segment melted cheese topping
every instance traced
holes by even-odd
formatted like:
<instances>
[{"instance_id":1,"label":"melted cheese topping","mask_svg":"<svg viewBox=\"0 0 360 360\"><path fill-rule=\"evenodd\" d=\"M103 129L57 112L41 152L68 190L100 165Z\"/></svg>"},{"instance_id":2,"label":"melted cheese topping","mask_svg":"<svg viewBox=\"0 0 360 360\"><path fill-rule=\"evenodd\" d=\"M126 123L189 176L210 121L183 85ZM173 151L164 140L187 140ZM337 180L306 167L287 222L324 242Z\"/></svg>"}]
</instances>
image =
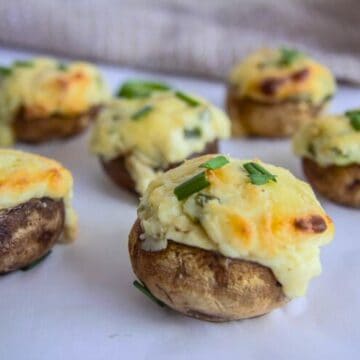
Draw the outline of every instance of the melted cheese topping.
<instances>
[{"instance_id":1,"label":"melted cheese topping","mask_svg":"<svg viewBox=\"0 0 360 360\"><path fill-rule=\"evenodd\" d=\"M302 127L293 138L293 145L295 153L300 156L310 158L323 166L333 165L344 166L351 164L360 164L360 131L356 131L352 126L350 120L345 116L324 116Z\"/></svg>"},{"instance_id":2,"label":"melted cheese topping","mask_svg":"<svg viewBox=\"0 0 360 360\"><path fill-rule=\"evenodd\" d=\"M263 49L246 58L243 62L234 67L229 76L230 85L236 89L239 97L248 97L258 101L267 102L276 102L288 100L301 100L308 101L315 104L319 104L328 97L334 94L336 86L334 78L329 69L306 56L302 54L289 65L281 66L277 64L280 58L281 54L280 50L268 49ZM262 90L262 86L268 79L281 80L275 92L271 94L267 94ZM301 75L302 71L306 72L306 75Z\"/></svg>"},{"instance_id":3,"label":"melted cheese topping","mask_svg":"<svg viewBox=\"0 0 360 360\"><path fill-rule=\"evenodd\" d=\"M57 162L53 160L33 154L12 150L0 149L0 209L4 209L13 207L28 201L33 198L39 198L48 197L54 199L63 199L65 207L65 240L74 240L77 230L77 217L71 205L73 181L71 173Z\"/></svg>"},{"instance_id":4,"label":"melted cheese topping","mask_svg":"<svg viewBox=\"0 0 360 360\"><path fill-rule=\"evenodd\" d=\"M230 163L219 169L206 172L211 185L198 193L192 195L184 201L178 201L174 193L174 188L201 171L199 165L210 159L213 155L207 155L186 162L182 165L159 176L151 182L140 202L138 214L144 232L142 245L145 250L154 251L166 248L168 239L187 245L218 252L227 257L242 259L256 262L270 268L283 287L284 293L290 298L305 295L310 278L321 274L321 264L319 258L319 247L331 241L334 233L334 225L321 207L309 185L297 179L288 170L259 162L269 171L277 177L277 182L270 182L264 185L253 185L250 181L247 173L242 166L245 161L230 159ZM316 228L316 222L320 223L323 228ZM313 231L311 220L315 221Z\"/></svg>"},{"instance_id":5,"label":"melted cheese topping","mask_svg":"<svg viewBox=\"0 0 360 360\"><path fill-rule=\"evenodd\" d=\"M154 92L149 98L131 99L114 99L101 112L94 127L91 145L92 152L107 160L123 155L126 157L126 166L136 185L136 189L139 193L143 193L149 183L162 169L166 169L170 164L181 162L191 154L203 151L207 143L211 142L217 139L227 138L230 133L230 123L227 117L221 110L202 99L195 97L202 104L194 108L175 96L172 91L165 92ZM135 119L131 117L146 106L151 106L152 110L142 117Z\"/></svg>"},{"instance_id":6,"label":"melted cheese topping","mask_svg":"<svg viewBox=\"0 0 360 360\"><path fill-rule=\"evenodd\" d=\"M99 104L108 99L110 95L109 91L100 74L96 68L88 63L80 62L74 62L62 68L58 62L52 59L44 58L38 58L21 65L14 64L9 75L5 76L0 79L0 132L2 132L2 136L0 136L0 145L10 145L13 141L13 137L10 125L20 107L24 107L27 117L31 119L43 118L56 114L67 116L73 116L80 115L87 112L91 107Z\"/></svg>"}]
</instances>

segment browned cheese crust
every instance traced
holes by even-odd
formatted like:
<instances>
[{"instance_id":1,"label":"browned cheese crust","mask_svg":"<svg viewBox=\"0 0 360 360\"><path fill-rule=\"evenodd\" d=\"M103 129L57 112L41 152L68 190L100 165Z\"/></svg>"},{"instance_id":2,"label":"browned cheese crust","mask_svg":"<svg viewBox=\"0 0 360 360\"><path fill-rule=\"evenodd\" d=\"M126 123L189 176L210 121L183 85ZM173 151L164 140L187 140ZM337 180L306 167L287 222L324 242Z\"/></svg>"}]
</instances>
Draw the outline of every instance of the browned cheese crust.
<instances>
[{"instance_id":1,"label":"browned cheese crust","mask_svg":"<svg viewBox=\"0 0 360 360\"><path fill-rule=\"evenodd\" d=\"M304 124L309 122L323 111L326 106L326 102L316 106L306 101L298 101L294 100L284 101L277 103L265 103L247 98L239 98L236 92L236 88L229 87L226 99L226 108L232 123L232 136L239 136L280 137L287 137L295 133L298 128Z\"/></svg>"},{"instance_id":2,"label":"browned cheese crust","mask_svg":"<svg viewBox=\"0 0 360 360\"><path fill-rule=\"evenodd\" d=\"M345 166L338 166L334 165L325 167L320 166L314 161L307 158L303 158L302 161L304 172L309 181L316 191L317 191L326 197L338 203L348 206L359 208L360 206L360 164L353 164Z\"/></svg>"},{"instance_id":3,"label":"browned cheese crust","mask_svg":"<svg viewBox=\"0 0 360 360\"><path fill-rule=\"evenodd\" d=\"M59 238L63 230L65 214L64 205L62 200L53 200L49 198L42 198L40 199L32 199L26 202L11 208L0 210L0 274L16 270L30 264L45 255L52 247Z\"/></svg>"},{"instance_id":4,"label":"browned cheese crust","mask_svg":"<svg viewBox=\"0 0 360 360\"><path fill-rule=\"evenodd\" d=\"M133 269L137 277L142 281L155 297L164 302L167 306L188 316L207 321L220 322L248 318L262 315L286 303L287 299L284 294L280 285L270 269L254 262L228 258L214 252L180 244L169 240L166 249L154 252L142 250L140 236L142 232L140 223L138 219L133 227L129 236L129 251Z\"/></svg>"},{"instance_id":5,"label":"browned cheese crust","mask_svg":"<svg viewBox=\"0 0 360 360\"><path fill-rule=\"evenodd\" d=\"M101 106L94 106L86 113L74 116L66 116L55 114L48 117L40 118L33 118L31 111L27 111L24 107L20 108L15 117L13 124L13 128L16 140L28 143L38 143L55 139L63 138L67 138L78 134L85 130L88 127L95 117Z\"/></svg>"},{"instance_id":6,"label":"browned cheese crust","mask_svg":"<svg viewBox=\"0 0 360 360\"><path fill-rule=\"evenodd\" d=\"M122 155L110 160L106 160L99 158L103 168L112 181L121 188L125 189L138 196L138 194L135 188L135 183L130 174L126 166L126 155ZM202 152L196 153L191 154L188 158L189 159L206 154L213 154L218 153L218 140L214 140L213 142L206 144L206 145ZM178 166L182 162L170 164L166 169L155 169L166 171Z\"/></svg>"}]
</instances>

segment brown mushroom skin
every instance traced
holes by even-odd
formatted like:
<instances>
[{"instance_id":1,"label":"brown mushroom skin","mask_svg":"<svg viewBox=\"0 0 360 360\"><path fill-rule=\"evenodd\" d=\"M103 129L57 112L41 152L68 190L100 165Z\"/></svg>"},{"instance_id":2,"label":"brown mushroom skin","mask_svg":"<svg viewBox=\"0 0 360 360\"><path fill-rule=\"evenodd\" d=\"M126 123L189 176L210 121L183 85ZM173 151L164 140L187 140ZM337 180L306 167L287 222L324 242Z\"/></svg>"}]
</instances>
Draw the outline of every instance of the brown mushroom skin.
<instances>
[{"instance_id":1,"label":"brown mushroom skin","mask_svg":"<svg viewBox=\"0 0 360 360\"><path fill-rule=\"evenodd\" d=\"M228 258L214 252L180 244L169 240L166 249L159 251L146 251L142 249L140 236L142 232L139 218L133 226L129 236L129 250L132 267L135 274L146 286L154 296L171 308L185 315L199 319L214 322L221 322L249 318L265 314L285 304L288 300L284 294L281 286L270 269L259 264L243 260Z\"/></svg>"},{"instance_id":2,"label":"brown mushroom skin","mask_svg":"<svg viewBox=\"0 0 360 360\"><path fill-rule=\"evenodd\" d=\"M327 102L318 105L314 105L302 100L291 100L275 103L264 103L248 98L238 98L235 87L229 87L228 89L225 106L232 123L232 135L235 137L241 136L264 137L276 138L281 137L288 137L294 134L298 128L307 123L320 114L326 108Z\"/></svg>"},{"instance_id":3,"label":"brown mushroom skin","mask_svg":"<svg viewBox=\"0 0 360 360\"><path fill-rule=\"evenodd\" d=\"M324 196L333 201L340 204L351 207L360 208L360 164L353 164L345 166L338 166L334 165L323 167L312 160L307 158L303 158L302 161L303 170L307 178L314 189Z\"/></svg>"},{"instance_id":4,"label":"brown mushroom skin","mask_svg":"<svg viewBox=\"0 0 360 360\"><path fill-rule=\"evenodd\" d=\"M34 118L31 114L31 110L28 110L23 107L20 108L15 117L12 125L16 140L21 142L30 143L39 143L56 139L67 138L77 135L84 131L91 123L94 119L100 108L100 106L93 106L88 112L74 116L66 116L58 114L54 114L48 117L38 118Z\"/></svg>"},{"instance_id":5,"label":"brown mushroom skin","mask_svg":"<svg viewBox=\"0 0 360 360\"><path fill-rule=\"evenodd\" d=\"M141 195L136 191L135 187L135 183L128 170L126 166L126 155L122 155L110 160L105 160L100 157L100 162L103 168L106 173L115 184L121 188L125 189L137 196ZM187 159L189 159L206 154L214 154L218 153L218 140L214 140L213 142L207 143L202 152L195 153L191 154ZM166 168L160 170L166 171L178 166L182 163L180 162L171 164Z\"/></svg>"},{"instance_id":6,"label":"brown mushroom skin","mask_svg":"<svg viewBox=\"0 0 360 360\"><path fill-rule=\"evenodd\" d=\"M45 255L53 246L57 241L62 233L64 226L65 212L63 200L55 200L48 198L35 198L14 207L0 210L0 274L2 274L16 270L28 265Z\"/></svg>"}]
</instances>

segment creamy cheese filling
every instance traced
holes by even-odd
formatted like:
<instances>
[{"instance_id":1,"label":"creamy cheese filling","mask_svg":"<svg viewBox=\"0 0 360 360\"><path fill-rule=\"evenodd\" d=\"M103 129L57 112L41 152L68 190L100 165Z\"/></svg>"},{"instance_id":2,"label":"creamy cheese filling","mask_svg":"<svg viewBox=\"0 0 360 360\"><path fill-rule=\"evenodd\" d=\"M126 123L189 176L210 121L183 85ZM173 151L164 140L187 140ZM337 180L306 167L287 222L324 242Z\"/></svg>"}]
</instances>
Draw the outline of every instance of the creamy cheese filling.
<instances>
[{"instance_id":1,"label":"creamy cheese filling","mask_svg":"<svg viewBox=\"0 0 360 360\"><path fill-rule=\"evenodd\" d=\"M304 54L295 55L293 60L285 64L281 63L282 51L273 49L263 49L254 53L248 57L242 62L233 68L229 76L230 85L234 88L240 98L248 97L258 101L267 102L273 102L289 100L303 100L315 104L319 104L333 95L336 89L336 85L335 80L329 69L313 60Z\"/></svg>"},{"instance_id":2,"label":"creamy cheese filling","mask_svg":"<svg viewBox=\"0 0 360 360\"><path fill-rule=\"evenodd\" d=\"M319 257L319 247L331 241L334 231L334 225L316 199L309 185L297 179L289 171L256 161L277 177L276 182L272 181L263 185L255 185L250 182L249 177L243 166L245 161L230 159L230 163L216 170L207 170L207 177L211 185L180 202L174 194L174 189L185 181L204 170L198 166L214 156L209 155L187 161L182 165L159 176L151 182L140 202L138 214L144 232L142 245L145 250L156 251L166 248L169 239L182 244L218 252L227 257L242 259L256 262L270 268L283 287L284 293L290 298L305 295L310 280L321 273L321 265Z\"/></svg>"},{"instance_id":3,"label":"creamy cheese filling","mask_svg":"<svg viewBox=\"0 0 360 360\"><path fill-rule=\"evenodd\" d=\"M77 216L71 204L73 193L73 179L71 173L57 162L34 154L26 153L20 151L0 149L0 209L4 209L13 207L35 198L49 197L49 198L63 200L65 207L65 234L64 241L68 241L72 240L76 237L77 229Z\"/></svg>"},{"instance_id":4,"label":"creamy cheese filling","mask_svg":"<svg viewBox=\"0 0 360 360\"><path fill-rule=\"evenodd\" d=\"M121 98L112 100L101 112L94 127L91 143L91 151L107 161L123 155L126 159L126 166L136 185L136 190L142 194L151 180L159 173L171 164L181 162L191 154L203 151L206 145L217 139L227 138L230 134L230 123L226 115L219 109L202 99L195 97L199 102L199 106L191 106L179 98L171 91L155 92L150 96L145 98L129 99ZM145 108L151 108L148 112L137 118L137 114Z\"/></svg>"},{"instance_id":5,"label":"creamy cheese filling","mask_svg":"<svg viewBox=\"0 0 360 360\"><path fill-rule=\"evenodd\" d=\"M295 153L299 156L312 159L322 166L327 166L331 165L344 166L352 164L360 164L360 131L353 127L349 118L341 115L339 116L326 116L319 118L312 122L302 127L293 138L293 146Z\"/></svg>"},{"instance_id":6,"label":"creamy cheese filling","mask_svg":"<svg viewBox=\"0 0 360 360\"><path fill-rule=\"evenodd\" d=\"M68 65L64 65L52 59L44 58L39 58L24 62L15 62L6 74L0 75L0 145L6 146L11 145L14 140L11 124L20 108L23 108L28 119L33 119L36 127L36 119L43 118L53 115L74 116L85 114L93 106L100 104L110 98L110 92L97 69L88 63L80 62L75 62Z\"/></svg>"}]
</instances>

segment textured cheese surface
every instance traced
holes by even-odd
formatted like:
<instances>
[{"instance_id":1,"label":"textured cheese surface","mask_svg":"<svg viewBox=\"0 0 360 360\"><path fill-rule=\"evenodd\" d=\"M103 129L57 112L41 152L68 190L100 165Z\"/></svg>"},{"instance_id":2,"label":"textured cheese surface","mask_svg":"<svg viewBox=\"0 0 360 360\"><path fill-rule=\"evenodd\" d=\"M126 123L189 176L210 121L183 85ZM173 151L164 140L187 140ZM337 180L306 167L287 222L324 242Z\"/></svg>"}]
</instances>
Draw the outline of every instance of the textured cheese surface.
<instances>
[{"instance_id":1,"label":"textured cheese surface","mask_svg":"<svg viewBox=\"0 0 360 360\"><path fill-rule=\"evenodd\" d=\"M303 126L293 138L293 145L295 153L300 156L310 158L323 166L334 165L343 166L353 164L360 164L360 131L356 131L352 126L350 120L345 116L341 116L330 115L321 117L310 123Z\"/></svg>"},{"instance_id":2,"label":"textured cheese surface","mask_svg":"<svg viewBox=\"0 0 360 360\"><path fill-rule=\"evenodd\" d=\"M11 68L10 74L0 78L0 131L2 127L9 133L7 140L4 135L0 139L4 145L12 142L11 133L9 130L9 125L20 107L24 107L28 118L33 119L48 117L54 114L69 116L79 115L85 113L93 106L101 103L109 98L110 94L108 89L96 67L84 62L74 62L69 64L63 69L56 60L45 58L38 58L19 65L14 64Z\"/></svg>"},{"instance_id":3,"label":"textured cheese surface","mask_svg":"<svg viewBox=\"0 0 360 360\"><path fill-rule=\"evenodd\" d=\"M174 194L174 188L196 174L204 170L198 166L213 156L207 155L186 162L182 165L159 176L151 182L140 202L138 213L144 232L143 248L150 251L156 251L166 247L168 239L184 244L218 252L227 257L249 260L259 263L270 268L283 287L284 293L290 298L305 295L310 279L320 274L321 266L319 255L319 247L331 241L334 233L334 225L317 200L309 185L297 179L288 170L259 162L269 171L277 177L277 182L270 182L264 185L253 185L242 166L245 161L230 159L230 163L219 169L207 172L210 186L180 202ZM313 218L322 221L322 231L313 231L308 226Z\"/></svg>"},{"instance_id":4,"label":"textured cheese surface","mask_svg":"<svg viewBox=\"0 0 360 360\"><path fill-rule=\"evenodd\" d=\"M203 151L207 143L228 137L230 133L230 123L226 115L219 109L202 99L195 97L201 104L197 106L191 106L177 97L170 91L164 92L154 92L150 97L134 99L114 99L102 110L95 124L91 144L92 152L107 160L115 158L122 155L126 155L126 166L136 184L137 191L141 193L145 190L148 184L162 168L167 168L169 164L180 162L192 154ZM146 106L151 106L152 110L142 117L135 119L131 117ZM194 130L199 132L194 134Z\"/></svg>"},{"instance_id":5,"label":"textured cheese surface","mask_svg":"<svg viewBox=\"0 0 360 360\"><path fill-rule=\"evenodd\" d=\"M73 191L73 179L71 173L57 162L53 160L33 154L12 150L0 149L0 209L4 209L13 207L28 201L33 198L39 198L48 197L54 199L63 199L65 207L65 240L72 240L76 236L77 228L77 217L72 207L71 202Z\"/></svg>"},{"instance_id":6,"label":"textured cheese surface","mask_svg":"<svg viewBox=\"0 0 360 360\"><path fill-rule=\"evenodd\" d=\"M280 50L270 49L263 49L249 56L236 66L232 70L229 76L230 85L234 86L237 92L239 97L248 97L258 101L269 102L273 102L289 100L304 100L316 104L321 103L326 97L334 94L336 85L335 80L329 69L313 60L305 55L301 55L288 66L279 66L275 64L280 59ZM274 94L266 94L261 90L262 84L266 79L273 79L282 81ZM296 78L296 75L305 70L309 73L303 78Z\"/></svg>"}]
</instances>

